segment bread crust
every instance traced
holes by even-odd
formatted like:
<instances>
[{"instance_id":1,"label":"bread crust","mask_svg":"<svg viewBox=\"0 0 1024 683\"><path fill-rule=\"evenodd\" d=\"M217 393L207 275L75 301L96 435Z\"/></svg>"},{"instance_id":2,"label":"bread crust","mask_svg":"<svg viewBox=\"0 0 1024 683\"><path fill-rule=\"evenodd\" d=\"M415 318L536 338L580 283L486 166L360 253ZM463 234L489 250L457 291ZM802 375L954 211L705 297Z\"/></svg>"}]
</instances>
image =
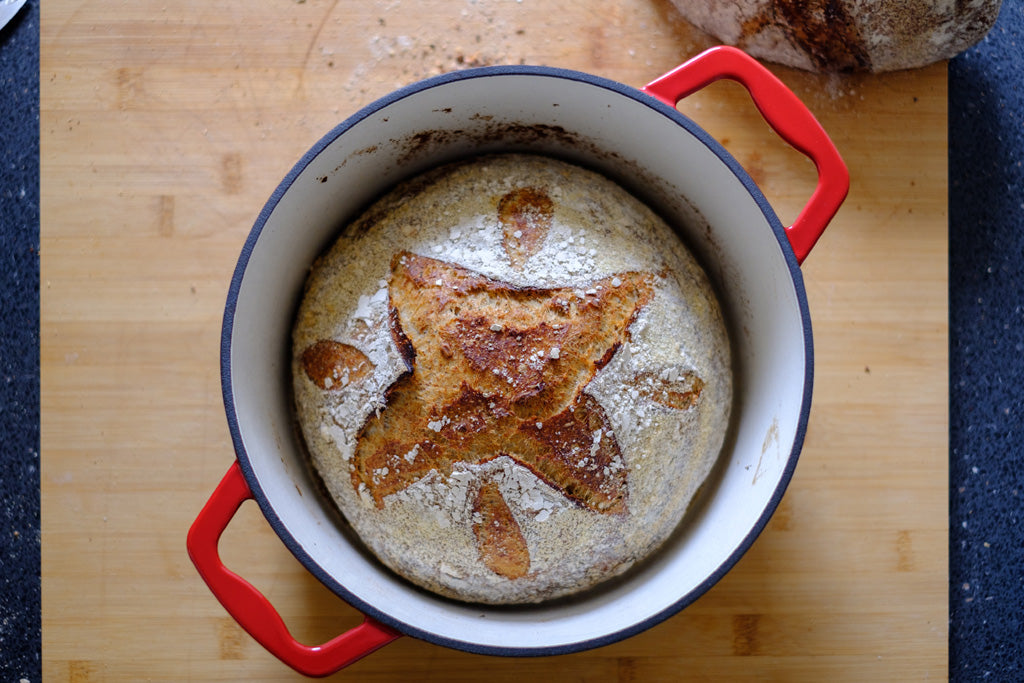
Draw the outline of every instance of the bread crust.
<instances>
[{"instance_id":1,"label":"bread crust","mask_svg":"<svg viewBox=\"0 0 1024 683\"><path fill-rule=\"evenodd\" d=\"M641 203L601 175L552 159L525 155L495 155L437 169L395 189L349 226L312 268L293 331L293 372L297 416L313 462L336 504L365 544L388 566L417 585L452 598L495 604L536 602L579 592L621 573L655 550L671 535L718 455L727 428L732 394L729 345L722 315L707 277L669 228Z\"/></svg>"},{"instance_id":2,"label":"bread crust","mask_svg":"<svg viewBox=\"0 0 1024 683\"><path fill-rule=\"evenodd\" d=\"M782 64L816 72L883 72L921 67L956 55L982 39L995 24L1002 0L839 0L672 0L680 12L689 22L723 42L740 47L754 56Z\"/></svg>"}]
</instances>

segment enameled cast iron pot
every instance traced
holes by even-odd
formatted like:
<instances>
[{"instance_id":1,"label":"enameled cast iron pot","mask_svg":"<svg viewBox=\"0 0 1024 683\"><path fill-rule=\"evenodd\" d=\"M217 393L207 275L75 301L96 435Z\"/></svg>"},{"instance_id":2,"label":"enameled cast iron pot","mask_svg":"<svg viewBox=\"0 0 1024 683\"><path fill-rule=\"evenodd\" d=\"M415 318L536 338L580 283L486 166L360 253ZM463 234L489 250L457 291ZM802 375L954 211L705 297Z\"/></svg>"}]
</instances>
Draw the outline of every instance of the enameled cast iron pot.
<instances>
[{"instance_id":1,"label":"enameled cast iron pot","mask_svg":"<svg viewBox=\"0 0 1024 683\"><path fill-rule=\"evenodd\" d=\"M445 646L478 653L521 656L567 653L604 645L631 636L671 616L703 594L735 564L767 523L792 475L807 425L812 387L812 341L808 309L799 266L846 196L849 181L846 167L816 119L778 79L743 52L722 47L703 53L639 90L579 72L526 66L480 68L431 78L395 92L358 112L317 143L286 176L261 212L245 244L232 279L223 323L222 374L224 401L237 458L190 530L187 549L199 572L229 613L262 645L292 667L311 676L331 673L403 634ZM510 609L457 603L419 590L388 571L360 547L312 480L295 427L290 392L290 329L308 267L344 223L397 182L434 166L473 154L524 150L556 156L605 173L642 198L673 225L704 265L718 290L732 335L736 382L733 422L716 472L680 529L657 556L612 585L568 601ZM242 502L253 497L273 529L308 570L367 617L362 625L320 646L305 646L291 637L274 608L257 590L222 564L217 551L218 538ZM740 82L779 136L815 161L819 178L815 192L793 225L785 229L748 174L710 135L678 112L674 105L683 97L723 77Z\"/></svg>"}]
</instances>

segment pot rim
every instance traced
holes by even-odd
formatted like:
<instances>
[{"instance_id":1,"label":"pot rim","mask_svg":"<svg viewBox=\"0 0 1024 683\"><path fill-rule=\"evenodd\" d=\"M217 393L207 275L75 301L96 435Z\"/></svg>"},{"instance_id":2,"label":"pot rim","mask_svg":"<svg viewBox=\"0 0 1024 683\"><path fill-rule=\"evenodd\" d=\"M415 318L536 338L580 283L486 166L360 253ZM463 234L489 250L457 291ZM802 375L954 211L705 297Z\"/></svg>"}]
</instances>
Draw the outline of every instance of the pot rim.
<instances>
[{"instance_id":1,"label":"pot rim","mask_svg":"<svg viewBox=\"0 0 1024 683\"><path fill-rule=\"evenodd\" d=\"M503 65L473 68L431 77L397 89L358 110L322 137L300 158L274 190L261 210L243 246L230 282L223 318L220 355L222 392L230 434L238 463L253 496L270 526L289 550L309 572L347 603L364 614L402 633L434 644L477 654L504 656L544 656L574 653L614 643L649 629L676 614L699 598L726 575L759 537L779 504L792 478L804 441L810 410L813 379L813 344L808 301L799 264L781 222L760 189L735 158L710 134L676 109L633 87L602 77L564 68L524 65ZM337 578L322 568L301 546L278 515L259 482L242 439L232 388L231 351L235 312L241 286L251 254L264 227L279 202L298 177L315 158L337 139L360 122L391 104L423 91L454 82L481 78L522 75L567 79L605 89L630 98L669 118L703 143L729 169L755 202L769 225L783 254L802 322L805 360L802 400L792 448L787 458L777 485L757 521L727 558L703 581L662 610L625 628L596 637L559 645L535 647L515 647L493 646L447 637L413 626L393 617L383 609L356 596Z\"/></svg>"}]
</instances>

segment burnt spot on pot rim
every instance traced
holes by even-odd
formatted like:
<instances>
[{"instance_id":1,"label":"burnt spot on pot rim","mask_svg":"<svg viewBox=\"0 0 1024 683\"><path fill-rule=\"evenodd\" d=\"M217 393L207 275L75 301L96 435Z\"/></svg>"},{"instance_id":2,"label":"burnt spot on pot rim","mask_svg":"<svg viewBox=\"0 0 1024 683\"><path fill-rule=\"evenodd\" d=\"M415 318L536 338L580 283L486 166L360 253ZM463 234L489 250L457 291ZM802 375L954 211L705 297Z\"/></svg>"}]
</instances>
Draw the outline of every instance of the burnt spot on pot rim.
<instances>
[{"instance_id":1,"label":"burnt spot on pot rim","mask_svg":"<svg viewBox=\"0 0 1024 683\"><path fill-rule=\"evenodd\" d=\"M383 149L377 144L351 153L329 173L315 178L323 184L347 165L348 161L360 156L387 151L387 145L395 152L394 166L399 168L458 145L470 148L480 145L506 144L513 147L519 146L532 148L552 144L565 148L582 148L594 153L597 149L592 143L588 143L575 134L558 125L538 123L530 124L515 122L494 122L494 115L475 113L467 120L486 124L479 128L466 129L460 128L446 129L440 128L424 129L399 138L390 138ZM449 112L450 108L435 110Z\"/></svg>"},{"instance_id":2,"label":"burnt spot on pot rim","mask_svg":"<svg viewBox=\"0 0 1024 683\"><path fill-rule=\"evenodd\" d=\"M332 170L325 175L316 176L316 180L323 184L327 182L330 178L344 168L351 159L375 153L378 149L378 145L375 144L370 146L354 151L339 164L335 166Z\"/></svg>"},{"instance_id":3,"label":"burnt spot on pot rim","mask_svg":"<svg viewBox=\"0 0 1024 683\"><path fill-rule=\"evenodd\" d=\"M579 146L582 142L582 138L559 125L538 123L534 124L526 124L514 122L503 122L487 127L481 140L485 142L504 141L521 144L534 144L542 142L554 142L568 146Z\"/></svg>"},{"instance_id":4,"label":"burnt spot on pot rim","mask_svg":"<svg viewBox=\"0 0 1024 683\"><path fill-rule=\"evenodd\" d=\"M440 146L449 144L456 140L465 136L465 132L461 129L433 129L420 131L403 138L389 140L398 148L402 150L396 162L399 166L407 164Z\"/></svg>"},{"instance_id":5,"label":"burnt spot on pot rim","mask_svg":"<svg viewBox=\"0 0 1024 683\"><path fill-rule=\"evenodd\" d=\"M432 129L422 130L404 137L388 140L400 150L395 163L400 166L427 155L440 148L459 143L469 143L473 145L492 143L533 146L551 142L568 147L579 147L583 141L575 134L558 125L539 123L531 124L516 122L494 122L493 115L474 114L469 120L487 122L481 129Z\"/></svg>"}]
</instances>

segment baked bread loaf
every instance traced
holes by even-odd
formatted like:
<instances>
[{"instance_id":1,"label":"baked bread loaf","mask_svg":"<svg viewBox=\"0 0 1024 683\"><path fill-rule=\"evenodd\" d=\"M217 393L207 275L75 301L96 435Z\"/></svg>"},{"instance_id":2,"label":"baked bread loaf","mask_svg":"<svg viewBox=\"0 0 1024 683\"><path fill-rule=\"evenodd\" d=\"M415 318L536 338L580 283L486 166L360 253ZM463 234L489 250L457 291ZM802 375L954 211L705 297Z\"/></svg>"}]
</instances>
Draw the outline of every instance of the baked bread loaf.
<instances>
[{"instance_id":1,"label":"baked bread loaf","mask_svg":"<svg viewBox=\"0 0 1024 683\"><path fill-rule=\"evenodd\" d=\"M625 190L596 173L539 155L495 155L444 166L398 186L347 227L311 270L293 331L293 375L297 416L314 466L337 505L362 541L384 564L417 585L452 598L494 604L537 602L582 591L621 573L654 551L671 535L717 458L727 429L732 395L729 343L721 312L707 277L668 226Z\"/></svg>"},{"instance_id":2,"label":"baked bread loaf","mask_svg":"<svg viewBox=\"0 0 1024 683\"><path fill-rule=\"evenodd\" d=\"M882 72L920 67L954 56L981 40L996 22L1002 0L821 0L672 0L686 19L718 40L741 48L756 57L806 70L822 72Z\"/></svg>"}]
</instances>

